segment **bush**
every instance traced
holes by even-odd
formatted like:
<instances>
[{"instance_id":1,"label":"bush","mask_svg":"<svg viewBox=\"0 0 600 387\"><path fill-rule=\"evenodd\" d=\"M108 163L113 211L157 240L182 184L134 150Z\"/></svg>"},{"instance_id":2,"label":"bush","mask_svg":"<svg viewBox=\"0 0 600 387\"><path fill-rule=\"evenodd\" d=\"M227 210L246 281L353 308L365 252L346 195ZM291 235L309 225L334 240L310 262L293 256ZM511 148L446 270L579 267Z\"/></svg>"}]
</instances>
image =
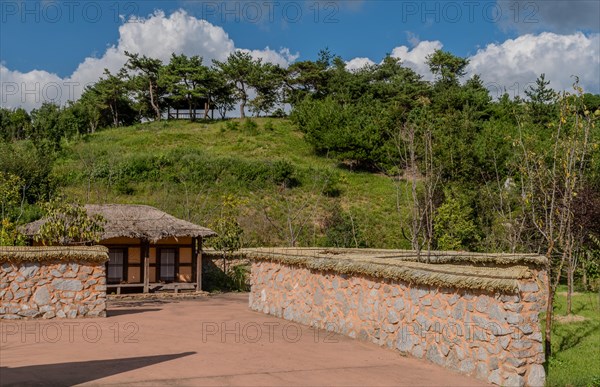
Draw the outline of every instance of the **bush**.
<instances>
[{"instance_id":1,"label":"bush","mask_svg":"<svg viewBox=\"0 0 600 387\"><path fill-rule=\"evenodd\" d=\"M275 118L286 118L287 116L287 114L283 109L279 108L273 112L271 116Z\"/></svg>"},{"instance_id":2,"label":"bush","mask_svg":"<svg viewBox=\"0 0 600 387\"><path fill-rule=\"evenodd\" d=\"M296 169L292 163L286 160L279 160L274 163L272 167L272 177L275 184L282 185L287 188L292 188L298 186L300 183L296 173Z\"/></svg>"},{"instance_id":3,"label":"bush","mask_svg":"<svg viewBox=\"0 0 600 387\"><path fill-rule=\"evenodd\" d=\"M248 118L246 119L245 119L242 125L242 129L247 133L253 135L258 134L258 124L252 120Z\"/></svg>"},{"instance_id":4,"label":"bush","mask_svg":"<svg viewBox=\"0 0 600 387\"><path fill-rule=\"evenodd\" d=\"M230 131L238 131L239 129L239 123L236 121L227 121L225 124L225 128Z\"/></svg>"},{"instance_id":5,"label":"bush","mask_svg":"<svg viewBox=\"0 0 600 387\"><path fill-rule=\"evenodd\" d=\"M325 242L326 246L345 248L355 247L353 248L366 247L366 244L362 237L359 229L351 214L344 212L342 208L337 203L332 209L329 215L325 220L324 224L325 228Z\"/></svg>"},{"instance_id":6,"label":"bush","mask_svg":"<svg viewBox=\"0 0 600 387\"><path fill-rule=\"evenodd\" d=\"M437 242L437 247L442 250L471 250L479 240L478 230L472 217L472 210L469 204L469 200L466 194L453 189L446 189L444 193L445 199L443 203L439 206L435 214L434 223L434 232Z\"/></svg>"},{"instance_id":7,"label":"bush","mask_svg":"<svg viewBox=\"0 0 600 387\"><path fill-rule=\"evenodd\" d=\"M0 246L18 246L25 245L25 237L16 227L16 225L5 218L1 220L0 225Z\"/></svg>"},{"instance_id":8,"label":"bush","mask_svg":"<svg viewBox=\"0 0 600 387\"><path fill-rule=\"evenodd\" d=\"M275 128L271 120L267 120L265 124L264 125L264 129L267 131L274 131Z\"/></svg>"},{"instance_id":9,"label":"bush","mask_svg":"<svg viewBox=\"0 0 600 387\"><path fill-rule=\"evenodd\" d=\"M120 178L116 181L113 187L116 193L123 195L131 196L135 193L135 189L131 186L130 182L125 179Z\"/></svg>"},{"instance_id":10,"label":"bush","mask_svg":"<svg viewBox=\"0 0 600 387\"><path fill-rule=\"evenodd\" d=\"M341 185L346 182L344 179L340 178L339 174L330 174L326 177L322 192L322 194L328 197L335 198L341 196L343 190Z\"/></svg>"}]
</instances>

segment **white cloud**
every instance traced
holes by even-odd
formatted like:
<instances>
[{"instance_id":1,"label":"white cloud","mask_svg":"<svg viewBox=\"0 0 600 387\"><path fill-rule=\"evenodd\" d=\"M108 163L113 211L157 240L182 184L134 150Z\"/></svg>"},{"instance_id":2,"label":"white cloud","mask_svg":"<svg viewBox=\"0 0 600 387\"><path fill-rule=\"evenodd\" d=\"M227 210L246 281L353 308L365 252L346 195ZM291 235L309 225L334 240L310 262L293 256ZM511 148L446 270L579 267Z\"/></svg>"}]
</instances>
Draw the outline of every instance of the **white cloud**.
<instances>
[{"instance_id":1,"label":"white cloud","mask_svg":"<svg viewBox=\"0 0 600 387\"><path fill-rule=\"evenodd\" d=\"M421 41L411 49L406 46L400 46L393 49L391 55L392 57L400 59L403 65L412 69L422 76L427 80L433 80L433 77L426 62L428 55L432 54L435 50L442 49L443 45L440 41Z\"/></svg>"},{"instance_id":2,"label":"white cloud","mask_svg":"<svg viewBox=\"0 0 600 387\"><path fill-rule=\"evenodd\" d=\"M427 56L431 54L436 50L442 48L443 44L439 41L420 41L414 40L415 45L412 49L406 46L399 46L394 48L391 53L391 57L396 58L401 60L402 65L412 69L416 72L421 75L427 80L433 80L433 76L429 70L427 63L426 65ZM372 65L376 63L369 58L362 57L358 57L346 62L347 69L352 70L357 70L367 65Z\"/></svg>"},{"instance_id":3,"label":"white cloud","mask_svg":"<svg viewBox=\"0 0 600 387\"><path fill-rule=\"evenodd\" d=\"M371 59L363 57L357 57L359 58L354 58L346 63L346 68L350 71L356 71L361 69L365 67L366 66L370 66L376 64Z\"/></svg>"},{"instance_id":4,"label":"white cloud","mask_svg":"<svg viewBox=\"0 0 600 387\"><path fill-rule=\"evenodd\" d=\"M62 103L78 98L83 91L85 86L98 80L105 68L113 72L117 71L126 63L125 51L141 54L167 61L173 52L177 54L196 55L203 57L205 64L210 64L213 59L223 60L236 49L234 42L222 28L188 14L181 9L167 16L161 11L157 11L145 18L132 18L119 27L119 39L116 45L110 46L101 57L87 57L70 76L63 78L45 71L32 71L25 73L12 70L0 63L0 83L2 94L1 107L23 107L29 110L40 106L43 101ZM299 54L293 54L286 48L275 51L267 47L262 50L246 50L256 58L286 66L297 58Z\"/></svg>"},{"instance_id":5,"label":"white cloud","mask_svg":"<svg viewBox=\"0 0 600 387\"><path fill-rule=\"evenodd\" d=\"M529 84L532 84L541 73L545 73L546 79L551 81L550 86L556 90L572 90L573 75L579 77L581 86L587 91L595 93L600 92L600 34L594 34L587 36L582 33L577 33L569 35L560 35L553 33L542 33L538 35L524 35L514 39L510 39L501 44L490 44L469 58L470 62L467 71L471 74L480 74L489 89L494 97L501 95L505 88L512 95L522 94Z\"/></svg>"},{"instance_id":6,"label":"white cloud","mask_svg":"<svg viewBox=\"0 0 600 387\"><path fill-rule=\"evenodd\" d=\"M573 76L579 77L580 84L586 92L600 93L600 34L586 35L582 33L563 35L545 32L537 35L529 34L500 43L491 43L468 58L470 62L467 68L467 78L478 73L494 97L500 97L506 89L512 96L523 95L528 86L534 83L540 74L545 73L546 79L551 81L550 86L558 91L572 90ZM426 63L426 57L437 49L442 49L443 45L440 41L421 41L413 48L401 46L394 48L391 55L402 60L402 64L414 70L428 80L434 79ZM355 58L346 63L349 67L373 61L367 58Z\"/></svg>"},{"instance_id":7,"label":"white cloud","mask_svg":"<svg viewBox=\"0 0 600 387\"><path fill-rule=\"evenodd\" d=\"M263 62L268 62L282 66L287 67L290 63L294 61L299 57L299 53L292 54L288 48L283 48L278 51L274 51L267 46L264 50L253 50L241 49L240 51L246 52L250 54L254 59L262 59Z\"/></svg>"},{"instance_id":8,"label":"white cloud","mask_svg":"<svg viewBox=\"0 0 600 387\"><path fill-rule=\"evenodd\" d=\"M0 106L5 107L22 107L28 110L41 105L44 101L55 102L65 101L63 96L69 93L74 94L74 85L67 83L66 85L64 80L55 74L40 70L33 70L26 73L9 70L4 64L0 64L0 93L1 95Z\"/></svg>"}]
</instances>

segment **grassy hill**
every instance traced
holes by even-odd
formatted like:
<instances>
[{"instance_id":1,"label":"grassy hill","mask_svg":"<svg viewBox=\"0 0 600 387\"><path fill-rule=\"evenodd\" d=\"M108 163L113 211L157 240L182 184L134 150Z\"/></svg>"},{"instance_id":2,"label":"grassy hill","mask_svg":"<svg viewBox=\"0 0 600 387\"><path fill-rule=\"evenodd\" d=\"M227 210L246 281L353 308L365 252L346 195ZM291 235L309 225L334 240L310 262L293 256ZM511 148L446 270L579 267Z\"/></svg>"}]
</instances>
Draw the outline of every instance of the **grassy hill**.
<instances>
[{"instance_id":1,"label":"grassy hill","mask_svg":"<svg viewBox=\"0 0 600 387\"><path fill-rule=\"evenodd\" d=\"M132 203L153 205L184 219L210 226L220 216L224 199L235 202L239 221L244 230L244 245L290 245L295 238L297 245L340 245L391 248L409 247L401 235L401 220L405 215L407 198L404 192L398 193L397 184L404 190L404 183L396 183L386 176L372 173L351 171L334 160L315 155L298 130L288 120L264 118L244 121L236 120L212 123L194 123L179 121L152 123L102 131L67 145L52 171L67 195L88 203Z\"/></svg>"}]
</instances>

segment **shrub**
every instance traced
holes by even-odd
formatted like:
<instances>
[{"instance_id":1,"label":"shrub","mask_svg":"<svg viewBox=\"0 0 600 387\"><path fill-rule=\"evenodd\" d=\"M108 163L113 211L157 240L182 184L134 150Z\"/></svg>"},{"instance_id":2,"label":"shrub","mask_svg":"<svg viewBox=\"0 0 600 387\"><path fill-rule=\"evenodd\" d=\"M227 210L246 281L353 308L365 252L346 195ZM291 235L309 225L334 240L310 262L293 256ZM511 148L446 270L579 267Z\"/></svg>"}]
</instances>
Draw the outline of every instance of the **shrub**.
<instances>
[{"instance_id":1,"label":"shrub","mask_svg":"<svg viewBox=\"0 0 600 387\"><path fill-rule=\"evenodd\" d=\"M245 119L242 125L242 128L246 133L254 135L258 133L258 124L252 120L248 118L246 119Z\"/></svg>"},{"instance_id":2,"label":"shrub","mask_svg":"<svg viewBox=\"0 0 600 387\"><path fill-rule=\"evenodd\" d=\"M444 193L445 199L435 213L434 224L434 232L437 242L437 248L444 250L468 250L474 246L479 240L478 230L472 217L472 209L469 205L469 201L466 194L452 189L446 189Z\"/></svg>"},{"instance_id":3,"label":"shrub","mask_svg":"<svg viewBox=\"0 0 600 387\"><path fill-rule=\"evenodd\" d=\"M274 183L281 185L287 188L297 187L300 183L294 165L290 162L286 160L279 160L274 163L272 167L272 176Z\"/></svg>"},{"instance_id":4,"label":"shrub","mask_svg":"<svg viewBox=\"0 0 600 387\"><path fill-rule=\"evenodd\" d=\"M267 131L274 131L275 128L271 120L267 120L265 124L264 125L264 129Z\"/></svg>"},{"instance_id":5,"label":"shrub","mask_svg":"<svg viewBox=\"0 0 600 387\"><path fill-rule=\"evenodd\" d=\"M5 218L0 223L0 246L19 246L25 244L25 237L16 227L14 223L10 222L10 220Z\"/></svg>"},{"instance_id":6,"label":"shrub","mask_svg":"<svg viewBox=\"0 0 600 387\"><path fill-rule=\"evenodd\" d=\"M225 124L225 128L230 131L238 131L239 129L239 123L236 121L227 121Z\"/></svg>"},{"instance_id":7,"label":"shrub","mask_svg":"<svg viewBox=\"0 0 600 387\"><path fill-rule=\"evenodd\" d=\"M325 228L325 242L326 246L346 248L353 247L357 248L362 247L366 247L366 244L362 237L359 229L351 214L344 212L339 204L335 204L329 215L325 220L324 224Z\"/></svg>"}]
</instances>

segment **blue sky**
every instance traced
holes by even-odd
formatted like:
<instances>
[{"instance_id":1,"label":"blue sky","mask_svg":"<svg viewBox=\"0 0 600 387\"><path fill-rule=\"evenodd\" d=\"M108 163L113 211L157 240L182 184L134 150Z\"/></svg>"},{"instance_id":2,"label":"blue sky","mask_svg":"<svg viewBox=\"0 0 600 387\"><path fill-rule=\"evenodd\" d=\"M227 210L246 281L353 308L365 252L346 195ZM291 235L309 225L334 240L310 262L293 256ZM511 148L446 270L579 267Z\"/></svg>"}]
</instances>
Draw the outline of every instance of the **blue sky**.
<instances>
[{"instance_id":1,"label":"blue sky","mask_svg":"<svg viewBox=\"0 0 600 387\"><path fill-rule=\"evenodd\" d=\"M20 94L22 103L30 104L14 87L25 88L28 82L90 82L102 73L104 66L114 71L121 65L125 49L166 59L172 51L201 55L208 59L221 59L234 49L246 49L258 57L285 65L295 60L314 59L321 48L327 47L355 67L365 63L378 62L389 52L428 78L427 70L423 63L426 55L438 47L471 60L471 72L481 74L488 83L511 89L511 84L520 94L525 83L533 82L540 72L548 73L556 88L564 88L571 83L570 75L581 75L588 90L598 93L600 76L599 1L576 0L403 1L352 0L342 1L187 1L50 1L0 0L0 72L3 94L2 105L13 106L16 102L6 96ZM578 74L561 74L570 68Z\"/></svg>"}]
</instances>

